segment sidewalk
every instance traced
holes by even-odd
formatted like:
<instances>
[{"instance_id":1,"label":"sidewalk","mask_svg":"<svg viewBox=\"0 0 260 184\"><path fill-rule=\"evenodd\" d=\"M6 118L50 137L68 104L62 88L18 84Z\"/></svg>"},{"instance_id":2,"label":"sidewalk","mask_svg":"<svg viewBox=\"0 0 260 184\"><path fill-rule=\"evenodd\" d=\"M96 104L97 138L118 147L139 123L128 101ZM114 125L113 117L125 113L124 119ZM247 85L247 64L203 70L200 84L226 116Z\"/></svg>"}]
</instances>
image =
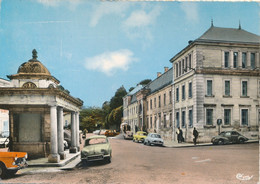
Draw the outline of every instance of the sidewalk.
<instances>
[{"instance_id":1,"label":"sidewalk","mask_svg":"<svg viewBox=\"0 0 260 184\"><path fill-rule=\"evenodd\" d=\"M62 160L58 163L50 163L48 162L48 158L41 158L30 160L27 161L28 165L28 167L62 167L66 165L77 158L80 154L80 152L76 153L69 153L69 150L66 150L65 153L66 154L66 158L63 160Z\"/></svg>"},{"instance_id":2,"label":"sidewalk","mask_svg":"<svg viewBox=\"0 0 260 184\"><path fill-rule=\"evenodd\" d=\"M214 145L210 142L211 143L197 143L197 145L195 145L192 143L187 143L185 142L181 143L170 141L165 141L164 144L165 147L172 148L176 148L191 147L206 146L212 146ZM258 143L258 140L254 139L256 140L250 140L245 143L245 144L250 143Z\"/></svg>"}]
</instances>

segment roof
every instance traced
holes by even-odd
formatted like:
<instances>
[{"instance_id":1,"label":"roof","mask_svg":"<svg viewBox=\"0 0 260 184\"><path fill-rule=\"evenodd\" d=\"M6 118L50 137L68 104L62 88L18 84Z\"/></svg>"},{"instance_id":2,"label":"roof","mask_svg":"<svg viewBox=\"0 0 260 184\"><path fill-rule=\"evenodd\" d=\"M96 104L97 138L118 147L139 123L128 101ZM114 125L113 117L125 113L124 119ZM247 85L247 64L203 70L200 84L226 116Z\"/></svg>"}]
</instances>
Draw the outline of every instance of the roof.
<instances>
[{"instance_id":1,"label":"roof","mask_svg":"<svg viewBox=\"0 0 260 184\"><path fill-rule=\"evenodd\" d=\"M209 29L198 38L193 41L169 60L172 62L187 50L193 46L194 46L194 43L200 43L206 42L215 43L219 42L226 43L238 43L251 44L255 44L259 45L260 43L260 36L257 35L249 32L240 28L226 28L216 27L212 25Z\"/></svg>"},{"instance_id":2,"label":"roof","mask_svg":"<svg viewBox=\"0 0 260 184\"><path fill-rule=\"evenodd\" d=\"M150 89L150 94L155 92L173 83L173 68L171 68L166 72L164 73L160 76L154 80L149 83L149 84L145 86L146 89Z\"/></svg>"},{"instance_id":3,"label":"roof","mask_svg":"<svg viewBox=\"0 0 260 184\"><path fill-rule=\"evenodd\" d=\"M260 36L257 35L244 30L240 28L236 29L237 28L223 28L219 27L211 26L202 36L195 40L196 41L212 41L231 42L237 42L242 43L240 42L247 43L260 43Z\"/></svg>"}]
</instances>

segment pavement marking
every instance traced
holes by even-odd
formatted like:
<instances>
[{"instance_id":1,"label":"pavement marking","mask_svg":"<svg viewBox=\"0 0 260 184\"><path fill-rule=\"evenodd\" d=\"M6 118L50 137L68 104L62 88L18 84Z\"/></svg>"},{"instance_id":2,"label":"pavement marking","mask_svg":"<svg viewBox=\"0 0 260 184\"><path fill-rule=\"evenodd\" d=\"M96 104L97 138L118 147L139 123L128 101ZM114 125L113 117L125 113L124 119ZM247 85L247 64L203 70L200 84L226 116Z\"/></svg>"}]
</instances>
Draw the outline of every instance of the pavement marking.
<instances>
[{"instance_id":1,"label":"pavement marking","mask_svg":"<svg viewBox=\"0 0 260 184\"><path fill-rule=\"evenodd\" d=\"M211 159L206 159L204 160L194 161L198 163L207 162L211 161Z\"/></svg>"}]
</instances>

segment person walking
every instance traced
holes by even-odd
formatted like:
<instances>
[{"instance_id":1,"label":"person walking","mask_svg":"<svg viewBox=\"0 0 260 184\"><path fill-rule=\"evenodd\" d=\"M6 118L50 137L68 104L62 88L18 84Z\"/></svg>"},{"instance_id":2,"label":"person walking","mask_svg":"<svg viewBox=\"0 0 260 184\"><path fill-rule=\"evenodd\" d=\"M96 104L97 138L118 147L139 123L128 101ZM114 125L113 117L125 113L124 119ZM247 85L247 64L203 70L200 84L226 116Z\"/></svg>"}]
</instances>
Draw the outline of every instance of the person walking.
<instances>
[{"instance_id":1,"label":"person walking","mask_svg":"<svg viewBox=\"0 0 260 184\"><path fill-rule=\"evenodd\" d=\"M184 142L183 132L179 127L180 140L180 142Z\"/></svg>"},{"instance_id":2,"label":"person walking","mask_svg":"<svg viewBox=\"0 0 260 184\"><path fill-rule=\"evenodd\" d=\"M180 135L179 126L177 130L178 131L176 131L178 143L180 143Z\"/></svg>"},{"instance_id":3,"label":"person walking","mask_svg":"<svg viewBox=\"0 0 260 184\"><path fill-rule=\"evenodd\" d=\"M193 140L195 146L197 144L198 132L194 126L193 135L194 137Z\"/></svg>"}]
</instances>

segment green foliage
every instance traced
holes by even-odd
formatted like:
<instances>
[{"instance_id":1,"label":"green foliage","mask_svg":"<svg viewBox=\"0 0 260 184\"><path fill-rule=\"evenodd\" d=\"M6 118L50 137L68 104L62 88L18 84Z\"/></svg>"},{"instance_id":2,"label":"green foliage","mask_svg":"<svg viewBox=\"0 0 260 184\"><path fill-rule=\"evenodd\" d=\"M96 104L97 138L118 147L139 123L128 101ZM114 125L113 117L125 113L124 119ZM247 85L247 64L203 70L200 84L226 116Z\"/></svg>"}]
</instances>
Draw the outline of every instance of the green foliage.
<instances>
[{"instance_id":1,"label":"green foliage","mask_svg":"<svg viewBox=\"0 0 260 184\"><path fill-rule=\"evenodd\" d=\"M81 129L87 129L88 131L92 131L104 126L106 114L104 113L103 109L95 107L91 107L81 110L80 115L80 123Z\"/></svg>"},{"instance_id":2,"label":"green foliage","mask_svg":"<svg viewBox=\"0 0 260 184\"><path fill-rule=\"evenodd\" d=\"M152 81L151 79L146 79L144 80L143 80L138 84L142 85L146 85Z\"/></svg>"},{"instance_id":3,"label":"green foliage","mask_svg":"<svg viewBox=\"0 0 260 184\"><path fill-rule=\"evenodd\" d=\"M134 89L136 88L132 87L129 89L129 93L130 92Z\"/></svg>"},{"instance_id":4,"label":"green foliage","mask_svg":"<svg viewBox=\"0 0 260 184\"><path fill-rule=\"evenodd\" d=\"M127 93L124 87L122 85L116 92L114 96L114 97L111 98L110 103L110 107L112 111L114 109L121 106L122 104L123 106L123 98Z\"/></svg>"},{"instance_id":5,"label":"green foliage","mask_svg":"<svg viewBox=\"0 0 260 184\"><path fill-rule=\"evenodd\" d=\"M118 129L120 128L121 120L121 119L123 115L123 106L122 108L123 102L123 98L127 93L124 87L122 85L116 92L114 96L111 98L110 102L107 101L103 103L102 108L91 107L83 109L80 114L81 129L85 129L85 127L88 131L92 131L95 130L99 128L104 128L108 129L110 127L115 125Z\"/></svg>"}]
</instances>

